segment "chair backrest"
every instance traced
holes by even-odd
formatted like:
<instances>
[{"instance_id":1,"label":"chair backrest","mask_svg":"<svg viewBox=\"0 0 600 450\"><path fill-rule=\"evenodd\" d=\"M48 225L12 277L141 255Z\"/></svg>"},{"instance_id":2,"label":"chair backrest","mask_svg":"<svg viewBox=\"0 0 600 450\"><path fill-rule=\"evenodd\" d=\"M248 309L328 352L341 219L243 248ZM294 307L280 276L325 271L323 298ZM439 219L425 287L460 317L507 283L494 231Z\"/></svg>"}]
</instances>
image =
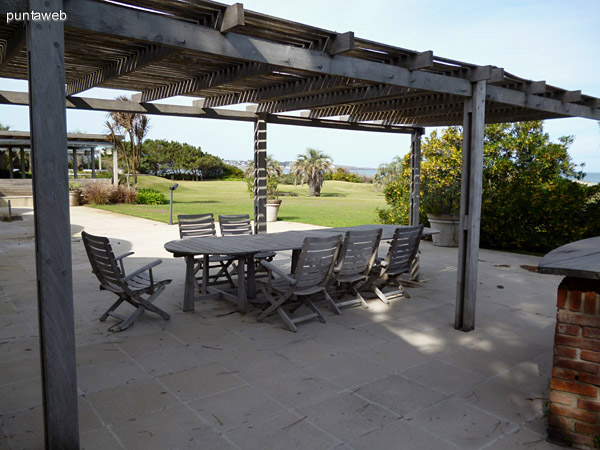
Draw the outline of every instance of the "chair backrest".
<instances>
[{"instance_id":1,"label":"chair backrest","mask_svg":"<svg viewBox=\"0 0 600 450\"><path fill-rule=\"evenodd\" d=\"M294 277L297 281L294 289L301 289L318 286L325 286L330 277L337 260L342 240L342 235L335 235L328 237L309 237L305 238L298 261L295 272Z\"/></svg>"},{"instance_id":2,"label":"chair backrest","mask_svg":"<svg viewBox=\"0 0 600 450\"><path fill-rule=\"evenodd\" d=\"M368 275L372 267L376 257L382 234L382 228L370 230L350 231L346 232L344 240L337 263L338 270L337 277L349 277L357 275Z\"/></svg>"},{"instance_id":3,"label":"chair backrest","mask_svg":"<svg viewBox=\"0 0 600 450\"><path fill-rule=\"evenodd\" d=\"M95 236L83 231L81 235L93 272L97 277L103 287L114 292L123 292L123 283L121 280L124 276L117 263L110 243L107 237Z\"/></svg>"},{"instance_id":4,"label":"chair backrest","mask_svg":"<svg viewBox=\"0 0 600 450\"><path fill-rule=\"evenodd\" d=\"M417 255L423 231L423 225L416 226L397 228L392 239L388 253L385 259L387 263L386 274L399 274L409 272L411 268L412 262Z\"/></svg>"},{"instance_id":5,"label":"chair backrest","mask_svg":"<svg viewBox=\"0 0 600 450\"><path fill-rule=\"evenodd\" d=\"M178 215L178 221L180 237L181 238L216 236L216 231L214 217L212 213L208 214L190 215Z\"/></svg>"},{"instance_id":6,"label":"chair backrest","mask_svg":"<svg viewBox=\"0 0 600 450\"><path fill-rule=\"evenodd\" d=\"M222 236L233 235L247 235L252 234L252 229L249 214L243 215L219 215L219 223Z\"/></svg>"}]
</instances>

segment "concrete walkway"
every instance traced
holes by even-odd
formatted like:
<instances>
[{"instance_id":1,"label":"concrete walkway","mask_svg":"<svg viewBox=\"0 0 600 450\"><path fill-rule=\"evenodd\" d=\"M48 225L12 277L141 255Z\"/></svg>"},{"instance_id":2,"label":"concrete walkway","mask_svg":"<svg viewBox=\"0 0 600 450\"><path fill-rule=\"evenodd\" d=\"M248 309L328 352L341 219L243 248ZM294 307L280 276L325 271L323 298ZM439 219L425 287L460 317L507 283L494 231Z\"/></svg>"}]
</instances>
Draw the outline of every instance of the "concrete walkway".
<instances>
[{"instance_id":1,"label":"concrete walkway","mask_svg":"<svg viewBox=\"0 0 600 450\"><path fill-rule=\"evenodd\" d=\"M194 313L182 313L184 263L163 250L164 242L178 238L177 227L83 207L71 208L73 272L81 442L84 449L184 449L305 450L490 449L544 449L559 448L545 441L544 405L551 373L556 291L561 278L536 274L522 267L538 265L536 257L484 250L480 252L480 281L475 332L463 333L453 329L457 249L438 248L424 241L421 255L422 281L408 288L411 298L397 298L389 307L371 299L369 309L353 308L336 317L323 306L328 323L311 322L300 324L298 334L285 330L276 315L267 323L256 323L256 310L242 316L224 301L199 302ZM34 247L31 213L19 222L0 222L0 420L0 449L39 449L43 447ZM174 280L156 303L172 315L169 322L147 312L129 330L116 334L107 329L116 322L96 320L113 301L111 294L99 291L81 242L81 230L112 237L116 253L136 251L126 262L132 269L160 256L164 262L154 274ZM279 222L269 225L269 232L313 226ZM282 252L277 261L289 265L289 253Z\"/></svg>"}]
</instances>

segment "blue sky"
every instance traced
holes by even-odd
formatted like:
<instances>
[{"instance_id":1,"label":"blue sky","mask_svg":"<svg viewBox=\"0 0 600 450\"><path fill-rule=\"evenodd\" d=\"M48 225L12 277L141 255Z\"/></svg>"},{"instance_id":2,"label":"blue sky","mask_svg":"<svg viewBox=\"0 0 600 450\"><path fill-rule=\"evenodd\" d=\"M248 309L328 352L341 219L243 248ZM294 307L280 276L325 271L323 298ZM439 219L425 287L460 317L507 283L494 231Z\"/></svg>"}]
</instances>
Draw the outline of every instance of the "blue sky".
<instances>
[{"instance_id":1,"label":"blue sky","mask_svg":"<svg viewBox=\"0 0 600 450\"><path fill-rule=\"evenodd\" d=\"M245 0L243 5L247 9L339 32L353 31L359 37L419 51L433 50L438 56L484 65L496 65L520 77L535 80L545 80L548 84L571 90L581 90L585 94L600 97L600 51L600 0L502 0L453 1L441 0L374 0L367 3L362 0ZM332 156L335 164L375 167L409 151L408 136L273 125L268 125L268 150L277 160L292 160L307 147L317 147ZM162 138L187 142L226 159L251 159L253 146L253 126L248 123L153 116L149 138ZM563 135L574 135L576 139L570 153L576 163L585 162L587 172L600 172L600 128L597 122L584 119L557 119L546 121L546 129L554 140ZM105 113L67 111L68 130L103 134ZM0 106L0 122L18 130L29 130L27 108ZM12 80L0 80L0 90L26 90L26 83ZM85 92L82 96L114 98L115 92L96 89ZM166 103L191 104L192 99L166 99Z\"/></svg>"}]
</instances>

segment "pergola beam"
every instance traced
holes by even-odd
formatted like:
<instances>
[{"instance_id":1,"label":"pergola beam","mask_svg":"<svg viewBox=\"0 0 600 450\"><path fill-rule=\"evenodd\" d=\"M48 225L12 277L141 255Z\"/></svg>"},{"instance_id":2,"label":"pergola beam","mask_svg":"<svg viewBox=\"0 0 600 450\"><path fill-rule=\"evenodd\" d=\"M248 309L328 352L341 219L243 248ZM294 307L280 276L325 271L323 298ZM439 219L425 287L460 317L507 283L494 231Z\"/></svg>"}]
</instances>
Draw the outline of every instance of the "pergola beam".
<instances>
[{"instance_id":1,"label":"pergola beam","mask_svg":"<svg viewBox=\"0 0 600 450\"><path fill-rule=\"evenodd\" d=\"M92 88L104 85L106 82L111 81L159 61L179 51L172 48L168 48L152 44L143 49L106 66L82 77L68 84L66 88L66 95L70 96Z\"/></svg>"},{"instance_id":2,"label":"pergola beam","mask_svg":"<svg viewBox=\"0 0 600 450\"><path fill-rule=\"evenodd\" d=\"M401 87L386 85L377 85L360 88L331 92L303 97L287 99L261 103L258 106L258 112L266 112L273 113L316 108L338 104L343 104L357 102L361 102L366 100L377 99L405 94L411 92L410 88Z\"/></svg>"},{"instance_id":3,"label":"pergola beam","mask_svg":"<svg viewBox=\"0 0 600 450\"><path fill-rule=\"evenodd\" d=\"M353 32L348 32L342 33L336 35L332 42L331 46L326 51L331 55L335 55L347 53L355 49L355 40Z\"/></svg>"},{"instance_id":4,"label":"pergola beam","mask_svg":"<svg viewBox=\"0 0 600 450\"><path fill-rule=\"evenodd\" d=\"M144 41L238 60L272 65L284 69L293 68L324 75L347 76L373 83L380 83L442 92L469 97L471 93L471 86L469 81L428 72L412 71L402 67L340 55L331 56L325 52L276 43L253 37L232 32L223 34L218 30L139 10L135 10L108 3L101 3L88 0L79 0L76 4L68 3L64 7L69 19L66 25L73 30L83 30L130 39L139 39L143 36Z\"/></svg>"},{"instance_id":5,"label":"pergola beam","mask_svg":"<svg viewBox=\"0 0 600 450\"><path fill-rule=\"evenodd\" d=\"M239 3L235 3L225 9L222 22L220 28L221 33L229 32L245 25L245 21L243 4Z\"/></svg>"},{"instance_id":6,"label":"pergola beam","mask_svg":"<svg viewBox=\"0 0 600 450\"><path fill-rule=\"evenodd\" d=\"M272 71L272 67L258 63L249 62L210 73L202 76L191 78L178 82L162 86L142 92L141 95L133 97L143 103L173 96L191 94L202 96L202 90L210 89L227 84L245 80L254 77L258 75L267 74Z\"/></svg>"},{"instance_id":7,"label":"pergola beam","mask_svg":"<svg viewBox=\"0 0 600 450\"><path fill-rule=\"evenodd\" d=\"M4 68L26 45L26 32L24 24L21 24L13 33L7 40L6 45L3 46L0 52L0 69Z\"/></svg>"},{"instance_id":8,"label":"pergola beam","mask_svg":"<svg viewBox=\"0 0 600 450\"><path fill-rule=\"evenodd\" d=\"M348 77L316 76L287 83L283 83L273 86L223 95L209 97L203 100L198 102L197 106L210 107L215 107L240 103L256 103L266 101L270 101L288 98L301 94L314 94L326 91L335 88L345 86L350 87L356 82Z\"/></svg>"},{"instance_id":9,"label":"pergola beam","mask_svg":"<svg viewBox=\"0 0 600 450\"><path fill-rule=\"evenodd\" d=\"M252 112L194 107L179 105L141 103L131 101L111 100L77 97L66 98L66 108L71 109L80 109L84 110L122 112L170 116L203 118L250 122L255 122L256 114ZM364 124L352 123L336 120L311 119L309 118L268 114L268 122L290 125L340 129L350 129L359 131L384 132L407 134L412 133L412 127L387 126L374 124ZM7 91L0 91L0 104L17 105L29 105L27 93Z\"/></svg>"}]
</instances>

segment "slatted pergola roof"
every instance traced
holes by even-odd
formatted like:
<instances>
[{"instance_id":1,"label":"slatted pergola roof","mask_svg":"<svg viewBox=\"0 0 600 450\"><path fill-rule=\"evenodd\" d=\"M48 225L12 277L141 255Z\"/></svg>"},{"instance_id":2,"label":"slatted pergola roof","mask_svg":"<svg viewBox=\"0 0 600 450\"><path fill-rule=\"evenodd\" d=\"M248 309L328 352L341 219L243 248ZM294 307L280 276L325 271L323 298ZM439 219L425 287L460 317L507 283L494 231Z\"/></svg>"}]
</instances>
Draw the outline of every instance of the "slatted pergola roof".
<instances>
[{"instance_id":1,"label":"slatted pergola roof","mask_svg":"<svg viewBox=\"0 0 600 450\"><path fill-rule=\"evenodd\" d=\"M79 449L70 229L68 200L66 108L131 112L254 121L255 217L258 232L265 231L267 123L272 123L412 134L410 224L419 223L420 137L425 126L463 125L462 186L456 292L455 328L466 331L474 330L482 187L484 123L570 117L600 120L600 99L514 76L495 66L481 66L439 57L430 51L418 52L357 38L352 32L338 33L245 10L241 4L227 5L205 0L5 0L0 3L0 78L29 79L29 93L0 92L0 103L29 105L31 133L35 214L36 258L46 449ZM90 99L77 95L95 86L140 92L130 101ZM152 101L178 95L198 97L193 107L159 104ZM66 21L38 20L20 14L33 12L49 14L66 13ZM254 110L226 110L219 106L255 104ZM280 114L303 111L307 118Z\"/></svg>"},{"instance_id":2,"label":"slatted pergola roof","mask_svg":"<svg viewBox=\"0 0 600 450\"><path fill-rule=\"evenodd\" d=\"M341 117L346 121L422 126L462 125L464 98L471 96L471 82L485 80L487 85L485 115L486 123L569 117L600 119L600 99L548 85L543 81L531 81L511 74L496 66L482 66L440 57L430 51L420 52L358 38L352 32L338 33L246 10L239 4L231 6L210 1L154 0L119 1L119 5L105 1L80 0L63 5L69 19L64 23L66 95L71 96L96 86L143 92L137 99L143 103L177 95L202 97L196 106L206 108L247 103L257 103L257 111L274 114L307 109L311 118ZM0 23L0 77L27 79L27 57L23 22ZM28 10L26 1L11 0L7 11Z\"/></svg>"}]
</instances>

